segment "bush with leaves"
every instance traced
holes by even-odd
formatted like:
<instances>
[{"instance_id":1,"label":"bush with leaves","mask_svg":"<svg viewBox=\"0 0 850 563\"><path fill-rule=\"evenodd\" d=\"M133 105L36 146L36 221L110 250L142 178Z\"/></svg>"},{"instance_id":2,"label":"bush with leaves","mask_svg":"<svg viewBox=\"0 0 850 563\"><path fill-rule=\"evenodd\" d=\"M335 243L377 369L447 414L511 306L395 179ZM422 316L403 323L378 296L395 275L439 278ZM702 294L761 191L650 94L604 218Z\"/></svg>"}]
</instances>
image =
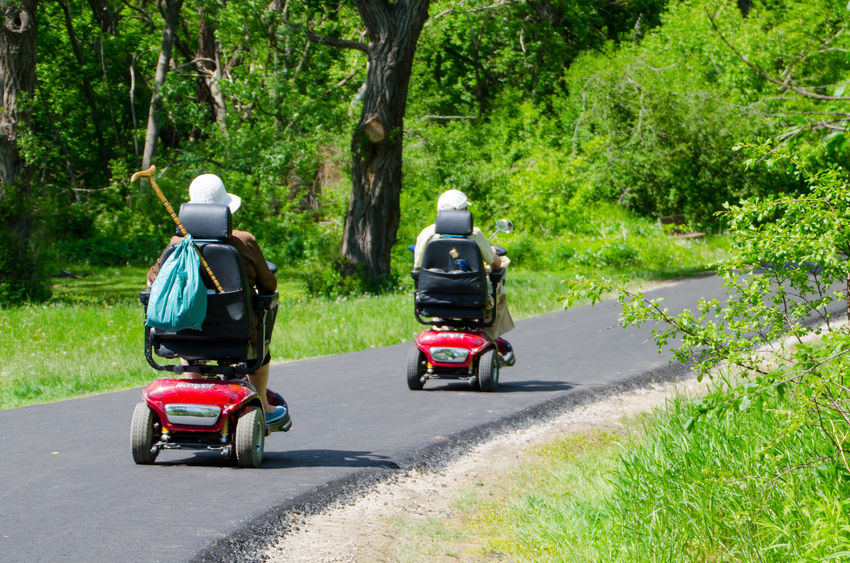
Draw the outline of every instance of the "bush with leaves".
<instances>
[{"instance_id":1,"label":"bush with leaves","mask_svg":"<svg viewBox=\"0 0 850 563\"><path fill-rule=\"evenodd\" d=\"M720 375L728 384L695 405L691 424L707 412L733 408L759 408L770 393L791 393L795 412L786 428L777 429L779 435L801 424L825 433L834 443L836 458L843 461L850 436L850 378L847 355L850 350L850 329L830 313L835 303L847 300L850 246L850 180L846 171L837 167L811 172L793 159L772 153L769 158L773 166L784 167L805 182L809 190L798 196L771 196L743 201L724 210L733 241L729 260L718 270L729 298L725 303L713 298L700 300L696 309L674 314L663 307L663 300L625 289L625 284L598 280L579 280L574 283L570 303L577 297L588 297L595 302L605 293L616 292L623 307L622 323L626 326L653 322L660 326L652 332L660 352L670 346L676 360L684 362L694 359L701 378L720 365Z\"/></svg>"},{"instance_id":2,"label":"bush with leaves","mask_svg":"<svg viewBox=\"0 0 850 563\"><path fill-rule=\"evenodd\" d=\"M0 239L0 305L17 304L27 301L36 302L43 301L50 297L51 293L47 283L44 257L45 251L43 233L36 221L39 211L36 206L37 201L30 196L28 188L24 182L8 182L0 186L0 223L4 235Z\"/></svg>"}]
</instances>

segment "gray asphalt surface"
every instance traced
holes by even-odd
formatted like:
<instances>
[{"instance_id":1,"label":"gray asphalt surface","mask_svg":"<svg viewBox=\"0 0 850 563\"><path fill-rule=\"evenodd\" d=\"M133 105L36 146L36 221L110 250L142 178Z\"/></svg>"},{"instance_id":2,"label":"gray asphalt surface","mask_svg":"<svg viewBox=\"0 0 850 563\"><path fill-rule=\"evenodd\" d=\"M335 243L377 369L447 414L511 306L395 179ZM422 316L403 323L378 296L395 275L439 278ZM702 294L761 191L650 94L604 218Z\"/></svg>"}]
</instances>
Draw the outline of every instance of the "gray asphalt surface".
<instances>
[{"instance_id":1,"label":"gray asphalt surface","mask_svg":"<svg viewBox=\"0 0 850 563\"><path fill-rule=\"evenodd\" d=\"M405 383L405 357L410 344L272 366L270 387L285 395L295 423L290 433L276 433L267 438L264 464L257 470L229 468L218 453L163 451L154 466L136 466L130 456L129 431L133 406L141 400L139 389L0 412L0 561L136 561L235 560L286 528L286 515L294 510L315 510L375 480L414 466L437 467L477 442L509 428L544 419L599 394L685 374L686 367L669 364L669 357L657 353L648 327L624 329L618 325L619 307L613 302L522 320L508 337L517 352L517 365L502 370L500 391L494 394L470 391L464 384L429 382L424 391L410 392ZM698 297L722 295L717 277L692 279L654 292L664 296L671 312L695 305Z\"/></svg>"}]
</instances>

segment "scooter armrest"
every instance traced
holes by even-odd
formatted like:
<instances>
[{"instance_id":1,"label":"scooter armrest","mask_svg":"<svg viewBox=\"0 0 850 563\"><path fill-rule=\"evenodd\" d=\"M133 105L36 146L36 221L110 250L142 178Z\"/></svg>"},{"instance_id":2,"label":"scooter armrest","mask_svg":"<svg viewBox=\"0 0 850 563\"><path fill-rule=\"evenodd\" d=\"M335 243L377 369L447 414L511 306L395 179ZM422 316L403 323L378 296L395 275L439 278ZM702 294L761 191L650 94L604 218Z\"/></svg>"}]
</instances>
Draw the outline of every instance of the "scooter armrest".
<instances>
[{"instance_id":1,"label":"scooter armrest","mask_svg":"<svg viewBox=\"0 0 850 563\"><path fill-rule=\"evenodd\" d=\"M279 296L278 292L271 294L253 294L253 302L255 310L269 310L277 307L279 300Z\"/></svg>"},{"instance_id":2,"label":"scooter armrest","mask_svg":"<svg viewBox=\"0 0 850 563\"><path fill-rule=\"evenodd\" d=\"M494 286L501 282L506 272L506 268L498 268L490 271L489 276L491 282Z\"/></svg>"},{"instance_id":3,"label":"scooter armrest","mask_svg":"<svg viewBox=\"0 0 850 563\"><path fill-rule=\"evenodd\" d=\"M420 273L420 269L415 269L410 272L411 277L413 280L415 285L418 284L419 275Z\"/></svg>"}]
</instances>

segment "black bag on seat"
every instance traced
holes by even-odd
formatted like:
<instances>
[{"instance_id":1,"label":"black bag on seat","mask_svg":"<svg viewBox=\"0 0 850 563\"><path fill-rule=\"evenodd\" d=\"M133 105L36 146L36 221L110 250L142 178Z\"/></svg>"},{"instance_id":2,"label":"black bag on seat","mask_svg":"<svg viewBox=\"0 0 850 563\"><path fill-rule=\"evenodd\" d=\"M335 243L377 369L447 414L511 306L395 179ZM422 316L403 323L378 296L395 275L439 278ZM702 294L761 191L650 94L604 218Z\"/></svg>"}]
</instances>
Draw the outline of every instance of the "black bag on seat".
<instances>
[{"instance_id":1,"label":"black bag on seat","mask_svg":"<svg viewBox=\"0 0 850 563\"><path fill-rule=\"evenodd\" d=\"M429 242L424 250L421 268L416 277L416 289L415 306L417 314L427 317L439 317L443 319L456 319L482 322L486 321L488 294L487 274L478 244L473 240L465 238L472 233L472 215L465 211L440 211L435 222L435 232L441 236Z\"/></svg>"}]
</instances>

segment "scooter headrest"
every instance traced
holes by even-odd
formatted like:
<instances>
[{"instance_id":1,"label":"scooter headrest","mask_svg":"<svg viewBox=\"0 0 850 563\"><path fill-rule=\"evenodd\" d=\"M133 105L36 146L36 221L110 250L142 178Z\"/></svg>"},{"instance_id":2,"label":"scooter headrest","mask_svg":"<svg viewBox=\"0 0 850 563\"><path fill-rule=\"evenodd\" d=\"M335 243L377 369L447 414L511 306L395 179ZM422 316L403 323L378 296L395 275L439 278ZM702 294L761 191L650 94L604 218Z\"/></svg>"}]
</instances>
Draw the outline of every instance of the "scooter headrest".
<instances>
[{"instance_id":1,"label":"scooter headrest","mask_svg":"<svg viewBox=\"0 0 850 563\"><path fill-rule=\"evenodd\" d=\"M470 211L448 210L438 211L435 223L435 233L443 235L468 236L473 232L473 219Z\"/></svg>"},{"instance_id":2,"label":"scooter headrest","mask_svg":"<svg viewBox=\"0 0 850 563\"><path fill-rule=\"evenodd\" d=\"M232 231L232 216L228 205L199 203L183 203L180 208L179 219L189 233L197 240L223 240L228 238Z\"/></svg>"}]
</instances>

